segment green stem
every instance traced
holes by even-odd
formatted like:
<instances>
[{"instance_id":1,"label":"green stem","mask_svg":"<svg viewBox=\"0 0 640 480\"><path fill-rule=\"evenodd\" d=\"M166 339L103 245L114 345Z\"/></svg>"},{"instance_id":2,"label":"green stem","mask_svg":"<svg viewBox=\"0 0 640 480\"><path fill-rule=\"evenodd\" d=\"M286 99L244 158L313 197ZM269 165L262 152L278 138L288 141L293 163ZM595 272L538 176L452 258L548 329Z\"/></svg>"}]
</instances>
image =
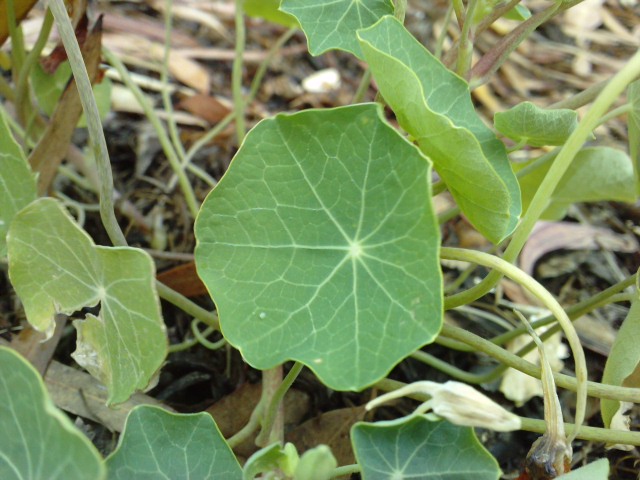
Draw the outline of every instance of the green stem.
<instances>
[{"instance_id":1,"label":"green stem","mask_svg":"<svg viewBox=\"0 0 640 480\"><path fill-rule=\"evenodd\" d=\"M191 184L183 168L176 152L160 120L140 88L133 82L127 69L117 56L108 50L103 48L103 54L109 63L119 74L123 82L132 93L142 108L147 118L153 127L158 137L160 143L173 171L177 175L179 184L184 195L187 206L193 218L195 218L199 210L199 205Z\"/></svg>"},{"instance_id":2,"label":"green stem","mask_svg":"<svg viewBox=\"0 0 640 480\"><path fill-rule=\"evenodd\" d=\"M25 56L25 51L24 40L22 30L17 21L15 6L15 0L7 0L6 5L6 19L11 40L13 81L17 82L19 73L22 68Z\"/></svg>"},{"instance_id":3,"label":"green stem","mask_svg":"<svg viewBox=\"0 0 640 480\"><path fill-rule=\"evenodd\" d=\"M193 302L186 297L170 288L157 280L156 287L159 297L181 309L189 315L218 330L220 329L217 315L204 309Z\"/></svg>"},{"instance_id":4,"label":"green stem","mask_svg":"<svg viewBox=\"0 0 640 480\"><path fill-rule=\"evenodd\" d=\"M521 270L510 263L495 256L481 252L444 247L441 250L441 258L471 262L491 268L495 271L507 276L522 286L543 303L555 317L562 328L573 353L575 365L577 385L576 422L578 429L583 422L586 409L587 391L587 370L585 357L580 340L571 321L553 296L540 284Z\"/></svg>"},{"instance_id":5,"label":"green stem","mask_svg":"<svg viewBox=\"0 0 640 480\"><path fill-rule=\"evenodd\" d=\"M295 362L289 372L281 382L271 397L262 422L262 429L256 443L262 442L266 437L270 437L276 419L286 392L290 389L292 385L304 366L301 362Z\"/></svg>"},{"instance_id":6,"label":"green stem","mask_svg":"<svg viewBox=\"0 0 640 480\"><path fill-rule=\"evenodd\" d=\"M205 332L200 332L199 328L199 324L202 323L199 319L196 319L191 322L191 328L192 332L198 343L199 343L209 350L217 350L227 344L226 340L223 338L216 342L212 342L205 337L217 330L212 326L208 326Z\"/></svg>"},{"instance_id":7,"label":"green stem","mask_svg":"<svg viewBox=\"0 0 640 480\"><path fill-rule=\"evenodd\" d=\"M351 103L354 104L361 103L364 99L370 85L372 76L371 70L368 67L364 72L360 82L354 95Z\"/></svg>"},{"instance_id":8,"label":"green stem","mask_svg":"<svg viewBox=\"0 0 640 480\"><path fill-rule=\"evenodd\" d=\"M52 13L55 18L56 25L66 51L76 83L87 123L90 141L100 178L100 214L102 222L112 243L117 246L126 246L127 242L115 216L113 198L113 180L107 147L96 102L77 39L63 0L53 0L48 3Z\"/></svg>"},{"instance_id":9,"label":"green stem","mask_svg":"<svg viewBox=\"0 0 640 480\"><path fill-rule=\"evenodd\" d=\"M353 474L360 473L362 468L357 464L353 464L351 465L347 465L336 468L332 473L330 478L337 478L345 476L349 476Z\"/></svg>"},{"instance_id":10,"label":"green stem","mask_svg":"<svg viewBox=\"0 0 640 480\"><path fill-rule=\"evenodd\" d=\"M399 20L402 23L404 23L407 7L407 0L396 0L394 1L395 5L395 10L394 14L395 18Z\"/></svg>"},{"instance_id":11,"label":"green stem","mask_svg":"<svg viewBox=\"0 0 640 480\"><path fill-rule=\"evenodd\" d=\"M550 197L574 158L609 107L621 94L624 90L640 73L640 52L637 52L629 61L610 81L598 96L592 106L562 147L537 191L514 234L512 239L504 254L504 259L508 262L513 262L516 258L529 237L534 226L547 206ZM454 307L472 302L488 293L497 283L502 276L497 272L491 272L483 281L468 290L445 298L445 309L449 309Z\"/></svg>"},{"instance_id":12,"label":"green stem","mask_svg":"<svg viewBox=\"0 0 640 480\"><path fill-rule=\"evenodd\" d=\"M463 26L459 42L457 62L456 65L456 73L463 78L467 79L471 66L473 52L474 32L474 28L473 21L476 8L478 4L478 0L469 0L468 3L466 13L466 20Z\"/></svg>"},{"instance_id":13,"label":"green stem","mask_svg":"<svg viewBox=\"0 0 640 480\"><path fill-rule=\"evenodd\" d=\"M162 67L160 71L160 79L162 84L161 95L164 109L167 114L167 122L169 133L175 152L180 159L184 159L185 151L179 135L178 127L175 119L173 107L169 90L169 67L173 20L173 0L165 0L164 17L165 36Z\"/></svg>"},{"instance_id":14,"label":"green stem","mask_svg":"<svg viewBox=\"0 0 640 480\"><path fill-rule=\"evenodd\" d=\"M245 442L257 431L260 426L260 420L262 413L264 402L261 400L253 411L247 424L239 431L227 440L227 443L232 449Z\"/></svg>"},{"instance_id":15,"label":"green stem","mask_svg":"<svg viewBox=\"0 0 640 480\"><path fill-rule=\"evenodd\" d=\"M232 89L236 126L236 131L238 146L242 143L246 132L245 119L245 104L242 91L243 57L246 40L246 36L244 18L244 0L235 0L235 56L232 68Z\"/></svg>"},{"instance_id":16,"label":"green stem","mask_svg":"<svg viewBox=\"0 0 640 480\"><path fill-rule=\"evenodd\" d=\"M434 52L434 56L439 59L441 59L445 40L447 37L448 30L448 26L451 20L453 14L454 8L453 2L450 2L443 20L443 28L438 36Z\"/></svg>"},{"instance_id":17,"label":"green stem","mask_svg":"<svg viewBox=\"0 0 640 480\"><path fill-rule=\"evenodd\" d=\"M640 446L640 432L635 432L609 429L585 426L581 426L578 433L575 438L592 442L601 443L622 444ZM522 430L543 434L546 432L546 426L544 420L533 419L520 416L522 424ZM575 429L575 424L564 423L564 428L568 435L573 436Z\"/></svg>"}]
</instances>

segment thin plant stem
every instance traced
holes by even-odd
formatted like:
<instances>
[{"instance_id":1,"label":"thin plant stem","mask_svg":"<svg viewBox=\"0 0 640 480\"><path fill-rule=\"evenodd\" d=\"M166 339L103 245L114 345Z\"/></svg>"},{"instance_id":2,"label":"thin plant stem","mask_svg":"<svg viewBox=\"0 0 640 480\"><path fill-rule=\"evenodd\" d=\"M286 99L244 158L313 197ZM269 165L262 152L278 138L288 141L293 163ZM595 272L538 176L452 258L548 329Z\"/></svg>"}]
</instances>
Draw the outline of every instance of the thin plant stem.
<instances>
[{"instance_id":1,"label":"thin plant stem","mask_svg":"<svg viewBox=\"0 0 640 480\"><path fill-rule=\"evenodd\" d=\"M407 7L407 0L396 0L394 1L395 7L394 17L397 19L402 23L404 23Z\"/></svg>"},{"instance_id":2,"label":"thin plant stem","mask_svg":"<svg viewBox=\"0 0 640 480\"><path fill-rule=\"evenodd\" d=\"M100 178L100 214L102 222L112 243L117 246L126 246L127 242L115 216L113 197L113 180L108 152L99 112L77 39L63 0L52 0L49 4L70 63L86 118L90 141Z\"/></svg>"},{"instance_id":3,"label":"thin plant stem","mask_svg":"<svg viewBox=\"0 0 640 480\"><path fill-rule=\"evenodd\" d=\"M441 59L445 41L447 37L449 23L453 14L454 8L453 2L450 2L444 17L443 22L443 28L438 36L434 53L434 56L439 59Z\"/></svg>"},{"instance_id":4,"label":"thin plant stem","mask_svg":"<svg viewBox=\"0 0 640 480\"><path fill-rule=\"evenodd\" d=\"M246 37L244 13L244 0L235 0L235 56L232 68L232 90L235 116L236 132L238 145L241 144L246 133L245 116L245 102L242 91L243 71L243 58L246 41Z\"/></svg>"},{"instance_id":5,"label":"thin plant stem","mask_svg":"<svg viewBox=\"0 0 640 480\"><path fill-rule=\"evenodd\" d=\"M461 35L459 41L458 53L456 65L456 73L467 80L471 65L473 51L474 33L474 27L473 23L476 8L478 4L478 0L469 0L468 3L466 13L466 19L462 28Z\"/></svg>"},{"instance_id":6,"label":"thin plant stem","mask_svg":"<svg viewBox=\"0 0 640 480\"><path fill-rule=\"evenodd\" d=\"M186 297L158 281L156 283L156 287L159 297L176 306L191 316L212 327L219 331L220 328L218 318L216 314L208 311L190 300Z\"/></svg>"},{"instance_id":7,"label":"thin plant stem","mask_svg":"<svg viewBox=\"0 0 640 480\"><path fill-rule=\"evenodd\" d=\"M364 99L367 92L370 86L372 75L370 68L366 68L361 79L356 91L352 99L352 104L361 103Z\"/></svg>"},{"instance_id":8,"label":"thin plant stem","mask_svg":"<svg viewBox=\"0 0 640 480\"><path fill-rule=\"evenodd\" d=\"M245 442L257 431L260 426L260 420L262 413L264 403L262 399L253 411L247 424L239 431L231 437L227 439L227 443L232 449Z\"/></svg>"},{"instance_id":9,"label":"thin plant stem","mask_svg":"<svg viewBox=\"0 0 640 480\"><path fill-rule=\"evenodd\" d=\"M185 153L184 147L181 141L176 120L175 119L173 106L169 89L169 68L173 21L173 0L165 0L164 17L164 21L165 32L163 58L162 66L160 72L160 79L162 84L161 95L164 109L167 114L167 122L169 134L175 151L180 160L184 159Z\"/></svg>"},{"instance_id":10,"label":"thin plant stem","mask_svg":"<svg viewBox=\"0 0 640 480\"><path fill-rule=\"evenodd\" d=\"M15 6L15 0L7 0L6 5L6 19L11 40L12 58L12 70L14 82L17 82L19 73L21 71L25 56L25 50L23 33L21 28L17 21Z\"/></svg>"},{"instance_id":11,"label":"thin plant stem","mask_svg":"<svg viewBox=\"0 0 640 480\"><path fill-rule=\"evenodd\" d=\"M547 206L550 197L574 158L609 107L619 96L623 91L640 73L640 50L629 61L610 81L600 93L587 113L583 118L562 147L537 191L502 257L508 262L513 262L516 258L529 237L534 226ZM480 283L466 291L445 298L445 310L474 301L489 292L501 278L501 274L493 270Z\"/></svg>"},{"instance_id":12,"label":"thin plant stem","mask_svg":"<svg viewBox=\"0 0 640 480\"><path fill-rule=\"evenodd\" d=\"M262 430L257 440L256 441L257 443L266 437L270 437L275 422L283 400L286 393L291 387L304 366L301 362L295 362L283 380L282 380L270 399L269 404L265 412L262 423Z\"/></svg>"},{"instance_id":13,"label":"thin plant stem","mask_svg":"<svg viewBox=\"0 0 640 480\"><path fill-rule=\"evenodd\" d=\"M199 204L197 200L191 184L183 168L176 152L163 126L161 121L144 95L139 87L133 82L127 69L117 56L108 50L103 48L103 53L108 62L119 74L123 82L132 93L142 108L147 118L153 127L157 135L160 143L172 169L178 178L178 182L183 193L190 212L194 219L199 210Z\"/></svg>"},{"instance_id":14,"label":"thin plant stem","mask_svg":"<svg viewBox=\"0 0 640 480\"><path fill-rule=\"evenodd\" d=\"M359 473L361 472L361 468L359 464L353 464L337 467L331 474L331 478L337 478L345 476L349 476L352 474Z\"/></svg>"},{"instance_id":15,"label":"thin plant stem","mask_svg":"<svg viewBox=\"0 0 640 480\"><path fill-rule=\"evenodd\" d=\"M268 51L264 59L260 64L251 82L249 93L245 101L245 105L251 103L255 98L261 85L268 68L274 57L287 42L294 36L298 29L293 27L283 33L276 41Z\"/></svg>"},{"instance_id":16,"label":"thin plant stem","mask_svg":"<svg viewBox=\"0 0 640 480\"><path fill-rule=\"evenodd\" d=\"M206 348L210 350L217 350L221 348L227 344L226 339L223 338L216 342L211 342L205 337L217 330L214 327L208 326L204 333L199 330L199 324L202 323L199 319L195 319L195 320L191 322L191 329L194 336L198 342Z\"/></svg>"},{"instance_id":17,"label":"thin plant stem","mask_svg":"<svg viewBox=\"0 0 640 480\"><path fill-rule=\"evenodd\" d=\"M562 327L573 354L575 364L577 387L577 397L575 417L577 428L583 423L586 409L587 391L587 370L585 357L580 340L570 319L554 297L540 284L524 272L510 263L495 256L481 252L444 247L441 250L441 258L466 261L493 268L497 272L507 276L522 286L542 302L544 306L550 310Z\"/></svg>"}]
</instances>

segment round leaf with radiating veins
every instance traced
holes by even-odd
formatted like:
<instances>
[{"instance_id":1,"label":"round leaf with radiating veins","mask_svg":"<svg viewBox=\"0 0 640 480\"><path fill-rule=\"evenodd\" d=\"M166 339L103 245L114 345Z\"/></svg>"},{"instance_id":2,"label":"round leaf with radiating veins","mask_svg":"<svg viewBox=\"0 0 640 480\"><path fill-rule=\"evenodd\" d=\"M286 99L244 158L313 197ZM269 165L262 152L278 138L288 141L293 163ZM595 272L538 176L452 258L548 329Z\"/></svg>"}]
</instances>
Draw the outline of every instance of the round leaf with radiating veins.
<instances>
[{"instance_id":1,"label":"round leaf with radiating veins","mask_svg":"<svg viewBox=\"0 0 640 480\"><path fill-rule=\"evenodd\" d=\"M324 110L312 110L262 121L249 133L225 176L205 201L196 221L196 262L199 273L217 305L222 331L228 342L240 349L247 361L256 368L268 369L289 359L301 361L317 373L325 384L335 389L359 390L384 377L397 362L435 338L442 324L442 279L438 263L439 233L431 204L431 163L383 119L381 109L376 103Z\"/></svg>"},{"instance_id":2,"label":"round leaf with radiating veins","mask_svg":"<svg viewBox=\"0 0 640 480\"><path fill-rule=\"evenodd\" d=\"M369 27L384 16L393 14L394 8L392 0L282 0L280 8L283 12L293 15L297 18L308 40L309 52L313 55L319 55L331 49L339 49L348 51L362 59L362 52L356 34L357 29Z\"/></svg>"}]
</instances>

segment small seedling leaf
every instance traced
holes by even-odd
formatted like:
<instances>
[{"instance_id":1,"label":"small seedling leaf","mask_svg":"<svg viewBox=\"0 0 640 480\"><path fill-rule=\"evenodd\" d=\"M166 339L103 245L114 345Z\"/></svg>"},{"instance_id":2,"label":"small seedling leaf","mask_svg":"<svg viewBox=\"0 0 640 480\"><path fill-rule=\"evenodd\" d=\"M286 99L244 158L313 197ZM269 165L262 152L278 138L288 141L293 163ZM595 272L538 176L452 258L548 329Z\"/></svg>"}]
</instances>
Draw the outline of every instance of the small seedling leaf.
<instances>
[{"instance_id":1,"label":"small seedling leaf","mask_svg":"<svg viewBox=\"0 0 640 480\"><path fill-rule=\"evenodd\" d=\"M274 443L254 453L247 461L244 466L243 473L243 480L253 480L260 474L267 474L278 471L289 477L293 476L300 459L299 455L295 446L291 443L287 443L283 446L278 443Z\"/></svg>"},{"instance_id":2,"label":"small seedling leaf","mask_svg":"<svg viewBox=\"0 0 640 480\"><path fill-rule=\"evenodd\" d=\"M549 220L560 220L565 214L570 204L578 202L617 201L633 203L637 197L635 180L632 163L629 157L622 151L608 147L589 147L583 149L578 153L552 195L547 210L542 214L542 219ZM547 163L524 177L520 181L524 206L526 210L548 170L551 164Z\"/></svg>"},{"instance_id":3,"label":"small seedling leaf","mask_svg":"<svg viewBox=\"0 0 640 480\"><path fill-rule=\"evenodd\" d=\"M640 350L638 346L640 342L640 299L636 298L619 330L605 365L602 382L611 385L640 388ZM601 399L601 411L604 425L609 429L613 417L618 411L621 406L620 401L608 399Z\"/></svg>"},{"instance_id":4,"label":"small seedling leaf","mask_svg":"<svg viewBox=\"0 0 640 480\"><path fill-rule=\"evenodd\" d=\"M362 59L362 52L355 33L359 29L369 27L385 15L393 14L394 10L392 0L281 0L281 10L295 16L300 23L302 29L307 37L309 52L313 55L319 55L331 49L340 49L350 52Z\"/></svg>"},{"instance_id":5,"label":"small seedling leaf","mask_svg":"<svg viewBox=\"0 0 640 480\"><path fill-rule=\"evenodd\" d=\"M0 477L4 480L66 480L105 479L105 469L100 455L88 439L77 429L63 412L57 409L49 397L41 378L34 368L16 352L5 347L0 347Z\"/></svg>"},{"instance_id":6,"label":"small seedling leaf","mask_svg":"<svg viewBox=\"0 0 640 480\"><path fill-rule=\"evenodd\" d=\"M16 213L31 202L37 198L35 177L30 170L23 151L14 139L3 113L0 111L0 258L7 255L6 236L11 222Z\"/></svg>"},{"instance_id":7,"label":"small seedling leaf","mask_svg":"<svg viewBox=\"0 0 640 480\"><path fill-rule=\"evenodd\" d=\"M456 200L461 209L475 227L492 242L498 243L512 232L516 225L521 211L520 194L517 181L509 163L504 146L481 120L473 108L467 82L448 70L411 35L398 20L387 16L370 28L358 32L365 57L370 66L381 93L395 113L400 124L417 142L420 148L434 163L436 169Z\"/></svg>"},{"instance_id":8,"label":"small seedling leaf","mask_svg":"<svg viewBox=\"0 0 640 480\"><path fill-rule=\"evenodd\" d=\"M280 10L279 11L280 0L245 0L244 5L245 12L250 16L255 17L262 18L268 21L288 27L295 27L299 26L296 18Z\"/></svg>"},{"instance_id":9,"label":"small seedling leaf","mask_svg":"<svg viewBox=\"0 0 640 480\"><path fill-rule=\"evenodd\" d=\"M523 102L508 110L494 114L494 120L495 128L507 137L518 143L534 146L563 145L578 124L577 111L566 109L547 110L539 107L530 102Z\"/></svg>"},{"instance_id":10,"label":"small seedling leaf","mask_svg":"<svg viewBox=\"0 0 640 480\"><path fill-rule=\"evenodd\" d=\"M117 448L106 460L109 480L127 480L131 479L148 480L161 478L175 479L242 480L242 470L236 458L210 415L206 413L188 414L176 414L168 412L159 407L143 405L133 409L128 417Z\"/></svg>"},{"instance_id":11,"label":"small seedling leaf","mask_svg":"<svg viewBox=\"0 0 640 480\"><path fill-rule=\"evenodd\" d=\"M351 436L357 461L362 468L363 480L419 478L424 480L445 478L449 480L497 480L501 474L497 461L479 442L472 428L456 426L446 421L431 421L420 415L388 422L368 423L357 423L352 429Z\"/></svg>"},{"instance_id":12,"label":"small seedling leaf","mask_svg":"<svg viewBox=\"0 0 640 480\"><path fill-rule=\"evenodd\" d=\"M91 239L73 220L58 201L43 197L21 210L12 223L7 238L10 279L24 306L28 321L38 330L50 335L53 330L55 313L71 314L85 307L94 307L100 304L100 313L96 315L88 314L85 320L75 320L74 324L78 331L77 349L73 355L76 361L109 388L109 403L124 402L135 390L146 388L166 356L167 341L155 285L154 266L150 257L143 251L127 247L115 248L96 246Z\"/></svg>"},{"instance_id":13,"label":"small seedling leaf","mask_svg":"<svg viewBox=\"0 0 640 480\"><path fill-rule=\"evenodd\" d=\"M442 280L438 263L439 233L431 204L430 162L383 119L381 107L375 103L333 109L311 110L261 121L248 135L224 177L207 198L196 220L196 267L217 306L223 334L255 368L267 369L293 358L310 367L327 386L339 390L359 390L383 378L398 361L435 338L442 325Z\"/></svg>"},{"instance_id":14,"label":"small seedling leaf","mask_svg":"<svg viewBox=\"0 0 640 480\"><path fill-rule=\"evenodd\" d=\"M609 463L606 458L602 458L595 461L559 477L556 477L560 480L607 480L609 477Z\"/></svg>"}]
</instances>

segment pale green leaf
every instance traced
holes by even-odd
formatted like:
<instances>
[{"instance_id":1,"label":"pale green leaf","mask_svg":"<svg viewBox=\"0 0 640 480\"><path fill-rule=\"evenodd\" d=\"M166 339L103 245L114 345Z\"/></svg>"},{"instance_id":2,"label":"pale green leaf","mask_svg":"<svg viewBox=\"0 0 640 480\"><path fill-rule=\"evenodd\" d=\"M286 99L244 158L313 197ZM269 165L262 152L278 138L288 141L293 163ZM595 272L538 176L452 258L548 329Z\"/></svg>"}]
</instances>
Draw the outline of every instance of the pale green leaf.
<instances>
[{"instance_id":1,"label":"pale green leaf","mask_svg":"<svg viewBox=\"0 0 640 480\"><path fill-rule=\"evenodd\" d=\"M242 474L241 467L211 416L207 413L187 414L175 414L154 406L142 405L134 408L129 414L116 450L106 460L109 480L201 479L214 480L241 480Z\"/></svg>"},{"instance_id":2,"label":"pale green leaf","mask_svg":"<svg viewBox=\"0 0 640 480\"><path fill-rule=\"evenodd\" d=\"M607 480L609 477L609 461L605 458L601 458L582 467L576 469L568 473L556 478L563 480Z\"/></svg>"},{"instance_id":3,"label":"pale green leaf","mask_svg":"<svg viewBox=\"0 0 640 480\"><path fill-rule=\"evenodd\" d=\"M296 468L294 476L294 480L306 480L310 479L317 480L329 480L334 477L334 471L338 466L337 461L330 449L327 445L320 445L308 450L301 456Z\"/></svg>"},{"instance_id":4,"label":"pale green leaf","mask_svg":"<svg viewBox=\"0 0 640 480\"><path fill-rule=\"evenodd\" d=\"M628 128L629 150L632 161L637 187L640 192L640 80L637 80L629 85L627 92L628 101L631 106L631 110L628 116Z\"/></svg>"},{"instance_id":5,"label":"pale green leaf","mask_svg":"<svg viewBox=\"0 0 640 480\"><path fill-rule=\"evenodd\" d=\"M429 421L422 414L389 422L367 423L358 423L352 428L351 436L357 461L361 467L363 480L394 480L407 479L438 480L446 478L448 480L497 480L501 473L497 462L479 442L472 428L457 426L445 421Z\"/></svg>"},{"instance_id":6,"label":"pale green leaf","mask_svg":"<svg viewBox=\"0 0 640 480\"><path fill-rule=\"evenodd\" d=\"M6 244L6 236L11 222L16 213L37 197L35 176L32 174L23 151L14 139L3 114L0 110L0 257L4 257L7 253Z\"/></svg>"},{"instance_id":7,"label":"pale green leaf","mask_svg":"<svg viewBox=\"0 0 640 480\"><path fill-rule=\"evenodd\" d=\"M509 20L522 21L528 19L531 15L531 11L525 6L521 4L517 4L513 9L511 9L502 17Z\"/></svg>"},{"instance_id":8,"label":"pale green leaf","mask_svg":"<svg viewBox=\"0 0 640 480\"><path fill-rule=\"evenodd\" d=\"M252 480L261 474L268 474L271 472L280 471L289 477L293 475L300 459L296 447L291 443L287 443L283 446L278 443L274 443L255 452L246 462L243 469L243 480Z\"/></svg>"},{"instance_id":9,"label":"pale green leaf","mask_svg":"<svg viewBox=\"0 0 640 480\"><path fill-rule=\"evenodd\" d=\"M432 55L393 17L385 17L371 28L359 31L362 49L383 96L395 113L399 123L417 142L422 151L433 161L435 167L463 212L474 226L492 242L498 243L512 232L517 224L521 209L518 183L509 163L504 146L478 116L472 104L468 84L448 70Z\"/></svg>"},{"instance_id":10,"label":"pale green leaf","mask_svg":"<svg viewBox=\"0 0 640 480\"><path fill-rule=\"evenodd\" d=\"M355 33L359 29L369 27L385 15L394 14L393 0L281 0L281 10L295 16L298 20L308 40L309 52L313 55L319 55L331 49L339 49L348 51L362 59L362 52Z\"/></svg>"},{"instance_id":11,"label":"pale green leaf","mask_svg":"<svg viewBox=\"0 0 640 480\"><path fill-rule=\"evenodd\" d=\"M617 201L633 203L636 199L636 189L632 163L629 157L622 151L608 147L589 147L583 149L578 153L551 196L549 205L541 218L548 220L557 220L563 218L570 204L578 202ZM520 179L524 209L528 207L539 186L550 167L548 163Z\"/></svg>"},{"instance_id":12,"label":"pale green leaf","mask_svg":"<svg viewBox=\"0 0 640 480\"><path fill-rule=\"evenodd\" d=\"M74 359L110 389L108 403L123 402L138 389L144 389L163 362L167 351L167 341L155 285L155 271L151 258L142 250L126 247L115 248L95 246L91 239L72 219L61 204L50 198L43 198L31 203L14 218L7 237L10 279L24 306L28 321L38 330L50 334L54 326L53 319L56 312L70 314L83 308L100 305L100 312L97 316L87 315L85 320L73 321L79 333Z\"/></svg>"},{"instance_id":13,"label":"pale green leaf","mask_svg":"<svg viewBox=\"0 0 640 480\"><path fill-rule=\"evenodd\" d=\"M333 109L311 110L261 121L248 135L224 177L207 198L196 220L196 265L217 306L223 334L230 343L240 349L246 360L257 369L268 369L289 359L299 360L317 373L326 385L337 390L359 390L383 378L396 363L421 346L431 342L440 330L442 319L442 279L438 263L439 233L431 204L430 162L383 119L381 107L375 103Z\"/></svg>"},{"instance_id":14,"label":"pale green leaf","mask_svg":"<svg viewBox=\"0 0 640 480\"><path fill-rule=\"evenodd\" d=\"M606 362L602 380L604 384L640 388L640 348L637 347L640 343L640 299L636 298L632 304L627 316L620 328ZM601 399L601 411L604 425L609 428L613 417L621 406L618 400Z\"/></svg>"},{"instance_id":15,"label":"pale green leaf","mask_svg":"<svg viewBox=\"0 0 640 480\"><path fill-rule=\"evenodd\" d=\"M4 480L99 480L105 478L105 468L99 453L87 438L76 428L65 414L56 408L47 393L42 380L34 368L16 352L5 347L0 347L0 478Z\"/></svg>"},{"instance_id":16,"label":"pale green leaf","mask_svg":"<svg viewBox=\"0 0 640 480\"><path fill-rule=\"evenodd\" d=\"M523 102L508 110L494 114L494 120L495 128L504 135L518 143L534 146L557 145L563 145L578 124L577 112L569 109L562 109L548 110L539 107L530 102Z\"/></svg>"},{"instance_id":17,"label":"pale green leaf","mask_svg":"<svg viewBox=\"0 0 640 480\"><path fill-rule=\"evenodd\" d=\"M262 18L271 22L280 24L289 27L294 27L298 26L297 20L292 16L279 10L280 0L244 0L244 7L245 11L249 16Z\"/></svg>"}]
</instances>

